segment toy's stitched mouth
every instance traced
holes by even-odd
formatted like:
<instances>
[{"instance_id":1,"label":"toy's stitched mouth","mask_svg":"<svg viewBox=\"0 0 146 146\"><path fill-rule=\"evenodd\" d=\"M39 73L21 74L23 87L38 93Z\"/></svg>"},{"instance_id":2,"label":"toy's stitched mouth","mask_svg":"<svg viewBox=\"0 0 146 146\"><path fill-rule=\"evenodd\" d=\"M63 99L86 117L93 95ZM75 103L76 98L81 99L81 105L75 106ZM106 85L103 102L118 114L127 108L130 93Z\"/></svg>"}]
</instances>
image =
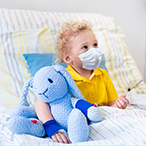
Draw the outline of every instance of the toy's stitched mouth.
<instances>
[{"instance_id":1,"label":"toy's stitched mouth","mask_svg":"<svg viewBox=\"0 0 146 146\"><path fill-rule=\"evenodd\" d=\"M45 94L48 90L48 87L43 93L39 93L39 95L43 95L48 98Z\"/></svg>"}]
</instances>

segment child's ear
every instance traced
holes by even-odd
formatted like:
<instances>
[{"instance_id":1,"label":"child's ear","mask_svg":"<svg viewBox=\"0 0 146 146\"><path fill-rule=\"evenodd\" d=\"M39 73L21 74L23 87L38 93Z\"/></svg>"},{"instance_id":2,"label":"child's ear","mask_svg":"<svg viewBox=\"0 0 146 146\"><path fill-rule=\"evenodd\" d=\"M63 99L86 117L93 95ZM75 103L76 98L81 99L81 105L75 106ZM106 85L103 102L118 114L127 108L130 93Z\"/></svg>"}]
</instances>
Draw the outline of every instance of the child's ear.
<instances>
[{"instance_id":1,"label":"child's ear","mask_svg":"<svg viewBox=\"0 0 146 146\"><path fill-rule=\"evenodd\" d=\"M64 62L68 64L71 63L71 59L69 55L65 55L64 53L63 58Z\"/></svg>"}]
</instances>

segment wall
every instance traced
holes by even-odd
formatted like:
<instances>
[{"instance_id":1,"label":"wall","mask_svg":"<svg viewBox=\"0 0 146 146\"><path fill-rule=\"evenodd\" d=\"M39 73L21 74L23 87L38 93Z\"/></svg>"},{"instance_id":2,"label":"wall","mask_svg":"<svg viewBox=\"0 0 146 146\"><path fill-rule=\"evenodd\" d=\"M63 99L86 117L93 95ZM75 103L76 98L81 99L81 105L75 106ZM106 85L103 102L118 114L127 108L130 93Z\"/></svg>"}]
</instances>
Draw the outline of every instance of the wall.
<instances>
[{"instance_id":1,"label":"wall","mask_svg":"<svg viewBox=\"0 0 146 146\"><path fill-rule=\"evenodd\" d=\"M33 10L50 11L74 12L95 12L114 17L117 27L119 24L122 28L125 34L126 38L126 43L128 47L130 52L134 59L146 83L146 51L145 53L146 47L146 28L145 30L146 22L146 7L144 4L146 0L17 0L0 0L0 7L10 8L21 9L29 9Z\"/></svg>"}]
</instances>

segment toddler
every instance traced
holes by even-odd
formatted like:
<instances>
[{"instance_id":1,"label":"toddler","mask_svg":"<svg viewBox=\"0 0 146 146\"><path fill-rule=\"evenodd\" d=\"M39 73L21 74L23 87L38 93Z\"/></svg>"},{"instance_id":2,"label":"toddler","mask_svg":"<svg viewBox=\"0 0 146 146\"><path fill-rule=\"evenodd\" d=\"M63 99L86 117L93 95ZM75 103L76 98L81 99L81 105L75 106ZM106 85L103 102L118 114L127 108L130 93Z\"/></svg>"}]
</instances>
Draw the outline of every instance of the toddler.
<instances>
[{"instance_id":1,"label":"toddler","mask_svg":"<svg viewBox=\"0 0 146 146\"><path fill-rule=\"evenodd\" d=\"M127 105L126 104L127 98L126 100L126 95L121 95L119 98L113 84L106 70L98 68L99 65L101 60L101 53L99 48L98 47L98 42L91 28L91 24L88 21L84 20L81 22L77 22L79 21L74 22L70 22L64 23L58 37L57 41L56 52L58 59L59 60L63 63L64 62L68 64L68 68L67 69L69 73L70 73L76 84L87 101L93 103L97 103L99 107L100 106L111 106L119 108L125 109ZM37 100L35 105L35 109L38 117L42 123L44 123L50 120L54 120L49 109L49 107L48 103L45 103L39 100ZM55 142L67 143L71 143L67 135L59 130L59 128L58 127L58 132L53 135L52 138Z\"/></svg>"}]
</instances>

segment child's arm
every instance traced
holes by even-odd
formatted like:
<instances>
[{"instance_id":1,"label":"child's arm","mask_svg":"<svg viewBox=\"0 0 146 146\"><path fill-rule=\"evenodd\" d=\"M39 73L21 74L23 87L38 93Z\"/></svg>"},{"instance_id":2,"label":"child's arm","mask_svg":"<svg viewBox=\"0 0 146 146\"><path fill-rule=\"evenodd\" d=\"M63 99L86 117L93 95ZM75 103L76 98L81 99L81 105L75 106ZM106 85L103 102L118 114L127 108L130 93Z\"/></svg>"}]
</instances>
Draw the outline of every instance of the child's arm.
<instances>
[{"instance_id":1,"label":"child's arm","mask_svg":"<svg viewBox=\"0 0 146 146\"><path fill-rule=\"evenodd\" d=\"M45 123L48 121L53 120L53 118L50 110L49 107L48 103L43 102L39 100L37 100L35 104L35 110L39 120L44 124ZM70 141L66 133L60 132L55 133L52 137L52 138L55 142L66 143L70 143Z\"/></svg>"},{"instance_id":2,"label":"child's arm","mask_svg":"<svg viewBox=\"0 0 146 146\"><path fill-rule=\"evenodd\" d=\"M39 120L44 124L46 122L50 120L53 120L53 118L50 111L48 103L42 102L41 100L37 100L35 104L35 110Z\"/></svg>"}]
</instances>

